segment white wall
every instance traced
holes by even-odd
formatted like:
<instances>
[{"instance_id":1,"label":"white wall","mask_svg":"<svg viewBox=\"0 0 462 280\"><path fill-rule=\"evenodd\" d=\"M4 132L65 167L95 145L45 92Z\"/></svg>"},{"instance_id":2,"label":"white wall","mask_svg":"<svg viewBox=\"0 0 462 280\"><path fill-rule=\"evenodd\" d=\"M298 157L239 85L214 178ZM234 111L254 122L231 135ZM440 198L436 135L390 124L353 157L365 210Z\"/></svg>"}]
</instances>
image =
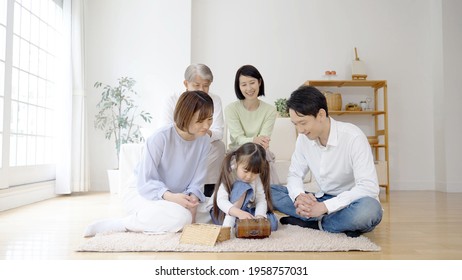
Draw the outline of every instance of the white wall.
<instances>
[{"instance_id":1,"label":"white wall","mask_svg":"<svg viewBox=\"0 0 462 280\"><path fill-rule=\"evenodd\" d=\"M133 77L137 82L135 89L142 97L144 109L150 111L156 119L158 105L162 99L182 85L184 68L190 63L191 27L191 7L190 0L129 0L86 0L85 5L85 84L87 93L90 161L91 191L108 190L106 169L117 167L117 162L114 143L104 139L104 133L93 128L93 123L100 90L94 90L93 85L97 80L104 83L115 84L120 76Z\"/></svg>"},{"instance_id":2,"label":"white wall","mask_svg":"<svg viewBox=\"0 0 462 280\"><path fill-rule=\"evenodd\" d=\"M204 63L210 66L215 77L211 90L220 95L225 106L235 100L233 85L235 72L242 64L253 64L260 70L265 80L267 95L265 100L271 103L278 98L287 97L294 89L307 80L321 78L325 70L336 70L340 79L349 79L351 75L351 62L354 57L353 47L358 47L360 59L366 63L368 79L388 79L389 106L390 170L391 190L436 189L446 191L462 191L462 174L457 164L462 154L457 142L461 137L459 109L462 94L456 81L461 63L461 18L456 16L461 10L459 1L425 0L352 0L348 1L336 0L325 1L315 0L234 0L154 1L86 0L86 83L89 96L89 116L91 120L95 112L96 96L92 86L95 81L113 82L121 75L133 75L139 83L137 88L153 111L160 106L162 97L180 87L184 70L189 63ZM105 169L114 166L115 160L111 143L104 140L102 133L90 129L92 190L107 189Z\"/></svg>"},{"instance_id":3,"label":"white wall","mask_svg":"<svg viewBox=\"0 0 462 280\"><path fill-rule=\"evenodd\" d=\"M360 58L366 63L368 79L388 79L389 107L389 132L391 189L435 189L435 155L433 89L434 39L430 30L441 30L441 22L435 22L433 1L398 0L386 1L353 0L349 1L335 0L329 1L237 0L233 1L217 0L193 0L192 61L209 64L216 77L211 90L221 95L225 105L235 100L233 85L235 72L242 64L253 64L260 70L265 80L268 103L280 97L288 97L292 91L306 80L321 78L325 70L337 70L338 79L350 79L354 46L358 47ZM460 24L447 23L452 27L451 33L460 33ZM459 176L453 183L458 183L460 192L462 181ZM447 8L454 14L462 10ZM460 56L459 51L444 49ZM445 84L453 84L447 77ZM454 108L451 114L458 114ZM447 164L452 164L455 156Z\"/></svg>"},{"instance_id":4,"label":"white wall","mask_svg":"<svg viewBox=\"0 0 462 280\"><path fill-rule=\"evenodd\" d=\"M435 189L442 191L444 191L446 187L446 157L445 136L445 111L437 108L444 108L445 104L444 97L445 93L444 89L443 70L443 31L442 24L443 20L442 1L432 1L431 3L433 12L431 20L435 24L432 24L431 35L433 39L432 43L433 55L431 58L432 64L432 69L431 71L433 79L432 90L434 92L433 96L434 112L434 116L433 120L434 130L433 134L435 150Z\"/></svg>"},{"instance_id":5,"label":"white wall","mask_svg":"<svg viewBox=\"0 0 462 280\"><path fill-rule=\"evenodd\" d=\"M457 191L462 191L462 175L460 162L462 161L462 147L459 140L462 139L461 109L462 101L462 92L460 78L462 63L462 19L461 15L462 9L462 1L456 0L444 0L442 3L442 18L443 32L442 36L443 58L443 70L442 75L443 85L440 90L436 89L434 93L435 98L442 106L435 107L435 122L443 128L435 134L435 138L441 139L437 143L437 148L442 152L435 155L440 158L441 166L437 166L441 172L437 178L437 189L439 190L452 192Z\"/></svg>"}]
</instances>

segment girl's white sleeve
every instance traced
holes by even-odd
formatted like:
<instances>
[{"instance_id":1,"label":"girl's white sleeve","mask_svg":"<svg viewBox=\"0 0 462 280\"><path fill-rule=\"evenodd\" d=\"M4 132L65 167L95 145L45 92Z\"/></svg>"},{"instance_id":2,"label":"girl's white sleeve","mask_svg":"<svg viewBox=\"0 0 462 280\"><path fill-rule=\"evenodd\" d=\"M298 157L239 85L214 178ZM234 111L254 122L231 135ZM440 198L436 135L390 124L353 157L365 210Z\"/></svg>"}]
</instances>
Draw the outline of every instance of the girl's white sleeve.
<instances>
[{"instance_id":1,"label":"girl's white sleeve","mask_svg":"<svg viewBox=\"0 0 462 280\"><path fill-rule=\"evenodd\" d=\"M266 217L267 209L267 203L264 189L261 181L259 177L255 180L255 195L256 193L255 201L256 203L255 216L261 215L260 216Z\"/></svg>"},{"instance_id":2,"label":"girl's white sleeve","mask_svg":"<svg viewBox=\"0 0 462 280\"><path fill-rule=\"evenodd\" d=\"M221 211L225 213L225 214L229 214L229 211L233 206L229 199L229 194L226 190L224 185L222 184L221 184L218 190L217 195L217 204Z\"/></svg>"}]
</instances>

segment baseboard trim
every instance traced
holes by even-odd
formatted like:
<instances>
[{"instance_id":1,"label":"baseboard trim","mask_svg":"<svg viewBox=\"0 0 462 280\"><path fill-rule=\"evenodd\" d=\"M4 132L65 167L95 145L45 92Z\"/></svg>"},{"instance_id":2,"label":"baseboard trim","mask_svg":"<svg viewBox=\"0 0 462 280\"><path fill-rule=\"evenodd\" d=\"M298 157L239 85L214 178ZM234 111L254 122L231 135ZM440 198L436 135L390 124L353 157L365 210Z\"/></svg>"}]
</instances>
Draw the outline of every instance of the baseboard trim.
<instances>
[{"instance_id":1,"label":"baseboard trim","mask_svg":"<svg viewBox=\"0 0 462 280\"><path fill-rule=\"evenodd\" d=\"M45 182L30 184L21 186L13 187L6 189L0 190L0 211L3 211L34 203L58 196L55 193L55 180Z\"/></svg>"}]
</instances>

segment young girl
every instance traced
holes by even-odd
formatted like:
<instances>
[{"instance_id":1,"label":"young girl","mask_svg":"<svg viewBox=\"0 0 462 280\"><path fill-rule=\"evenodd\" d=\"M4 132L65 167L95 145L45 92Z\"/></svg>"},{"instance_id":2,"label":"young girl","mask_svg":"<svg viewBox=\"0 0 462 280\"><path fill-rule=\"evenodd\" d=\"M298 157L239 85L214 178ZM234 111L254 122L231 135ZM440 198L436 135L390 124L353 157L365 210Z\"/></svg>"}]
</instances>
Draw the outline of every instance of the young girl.
<instances>
[{"instance_id":1,"label":"young girl","mask_svg":"<svg viewBox=\"0 0 462 280\"><path fill-rule=\"evenodd\" d=\"M211 210L212 221L216 224L220 224L234 228L236 219L266 218L270 221L272 231L276 231L278 227L278 222L276 217L272 212L272 204L271 200L269 176L269 164L266 158L266 150L260 145L249 142L241 146L236 150L228 154L224 160L219 181L215 189L213 200L213 206Z\"/></svg>"},{"instance_id":2,"label":"young girl","mask_svg":"<svg viewBox=\"0 0 462 280\"><path fill-rule=\"evenodd\" d=\"M177 103L174 113L174 123L160 129L147 139L142 158L136 170L137 183L135 189L127 194L124 199L129 214L126 218L101 220L89 225L84 233L85 237L93 236L98 233L128 231L157 233L162 232L176 232L180 230L186 225L194 222L201 208L198 206L204 204L203 186L207 169L207 158L210 148L210 138L207 134L213 120L213 101L209 95L201 91L189 91L182 94Z\"/></svg>"}]
</instances>

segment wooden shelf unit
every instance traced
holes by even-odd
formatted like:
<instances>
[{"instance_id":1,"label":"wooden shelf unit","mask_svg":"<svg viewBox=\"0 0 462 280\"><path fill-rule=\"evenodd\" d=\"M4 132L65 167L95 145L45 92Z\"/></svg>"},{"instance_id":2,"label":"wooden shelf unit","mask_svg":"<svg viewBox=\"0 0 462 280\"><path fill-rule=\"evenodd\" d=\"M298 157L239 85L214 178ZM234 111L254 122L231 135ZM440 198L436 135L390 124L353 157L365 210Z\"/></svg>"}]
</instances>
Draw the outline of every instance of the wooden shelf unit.
<instances>
[{"instance_id":1,"label":"wooden shelf unit","mask_svg":"<svg viewBox=\"0 0 462 280\"><path fill-rule=\"evenodd\" d=\"M307 80L304 84L319 88L322 87L335 87L339 88L346 87L365 87L372 88L374 93L373 96L373 102L374 106L372 111L329 111L329 115L359 115L367 117L368 116L374 118L374 135L379 137L380 143L371 145L374 157L376 161L385 161L385 170L386 174L379 174L379 185L385 188L387 196L389 193L389 165L388 136L388 115L387 92L387 80ZM379 109L379 98L382 98L382 102ZM381 148L383 150L382 157L380 152ZM381 176L387 179L380 179ZM375 166L379 169L378 165Z\"/></svg>"}]
</instances>

